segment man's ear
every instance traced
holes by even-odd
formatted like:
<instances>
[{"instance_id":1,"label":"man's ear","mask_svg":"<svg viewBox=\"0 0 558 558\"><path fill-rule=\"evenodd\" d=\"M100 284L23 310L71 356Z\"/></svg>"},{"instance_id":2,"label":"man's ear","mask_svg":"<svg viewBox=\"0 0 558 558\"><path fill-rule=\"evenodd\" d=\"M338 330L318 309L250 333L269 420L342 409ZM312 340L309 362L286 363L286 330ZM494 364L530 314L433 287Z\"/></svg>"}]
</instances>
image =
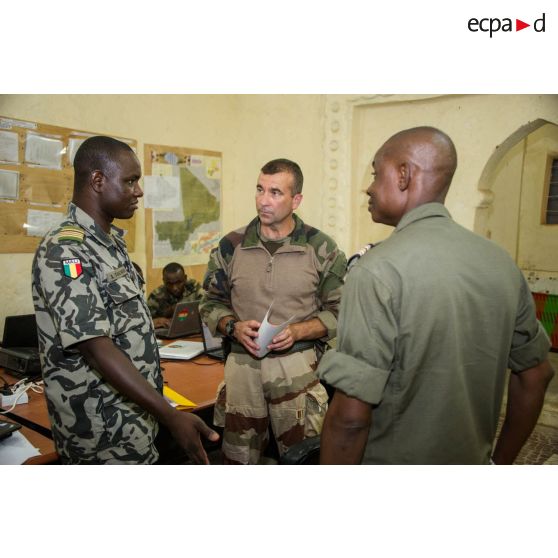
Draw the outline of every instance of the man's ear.
<instances>
[{"instance_id":1,"label":"man's ear","mask_svg":"<svg viewBox=\"0 0 558 558\"><path fill-rule=\"evenodd\" d=\"M292 205L293 211L297 209L302 201L303 197L303 196L300 192L299 194L295 194L293 197L293 201Z\"/></svg>"},{"instance_id":2,"label":"man's ear","mask_svg":"<svg viewBox=\"0 0 558 558\"><path fill-rule=\"evenodd\" d=\"M409 164L405 162L400 165L399 169L399 173L398 186L400 191L405 191L408 187L410 182L411 174L411 169Z\"/></svg>"},{"instance_id":3,"label":"man's ear","mask_svg":"<svg viewBox=\"0 0 558 558\"><path fill-rule=\"evenodd\" d=\"M102 189L104 184L105 178L104 174L100 170L96 170L91 173L90 178L90 184L95 192L100 192Z\"/></svg>"}]
</instances>

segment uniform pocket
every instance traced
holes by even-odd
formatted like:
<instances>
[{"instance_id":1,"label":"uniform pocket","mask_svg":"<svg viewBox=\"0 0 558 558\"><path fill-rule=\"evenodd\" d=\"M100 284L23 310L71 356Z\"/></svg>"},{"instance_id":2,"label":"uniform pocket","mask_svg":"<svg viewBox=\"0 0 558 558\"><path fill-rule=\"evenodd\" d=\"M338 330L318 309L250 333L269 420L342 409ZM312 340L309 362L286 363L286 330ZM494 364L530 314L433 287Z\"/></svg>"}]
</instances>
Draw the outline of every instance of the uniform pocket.
<instances>
[{"instance_id":1,"label":"uniform pocket","mask_svg":"<svg viewBox=\"0 0 558 558\"><path fill-rule=\"evenodd\" d=\"M308 391L305 397L305 406L306 404L305 416L304 435L306 438L320 435L322 429L323 423L328 406L328 395L324 387L319 383Z\"/></svg>"},{"instance_id":2,"label":"uniform pocket","mask_svg":"<svg viewBox=\"0 0 558 558\"><path fill-rule=\"evenodd\" d=\"M146 315L143 309L140 298L141 294L138 288L132 280L128 276L124 276L105 284L105 290L108 295L108 299L110 308L106 310L112 314L110 321L111 323L112 334L116 336L120 335L132 329L143 327L145 324Z\"/></svg>"}]
</instances>

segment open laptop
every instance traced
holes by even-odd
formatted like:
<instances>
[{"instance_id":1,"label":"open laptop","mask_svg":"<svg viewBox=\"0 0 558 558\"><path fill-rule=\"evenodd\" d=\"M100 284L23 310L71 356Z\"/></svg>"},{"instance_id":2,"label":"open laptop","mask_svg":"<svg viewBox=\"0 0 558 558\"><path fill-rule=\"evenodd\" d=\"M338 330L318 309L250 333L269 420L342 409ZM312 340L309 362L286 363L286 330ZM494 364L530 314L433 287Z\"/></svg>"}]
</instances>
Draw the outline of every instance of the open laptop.
<instances>
[{"instance_id":1,"label":"open laptop","mask_svg":"<svg viewBox=\"0 0 558 558\"><path fill-rule=\"evenodd\" d=\"M200 333L199 316L198 306L200 301L190 301L188 302L181 302L177 303L169 328L156 328L155 331L156 336L163 339L174 339Z\"/></svg>"},{"instance_id":2,"label":"open laptop","mask_svg":"<svg viewBox=\"0 0 558 558\"><path fill-rule=\"evenodd\" d=\"M0 348L0 365L9 370L14 375L21 377L32 377L40 375L41 371L39 355L37 328L35 314L27 314L29 315L7 316L5 319L4 331L2 345Z\"/></svg>"},{"instance_id":3,"label":"open laptop","mask_svg":"<svg viewBox=\"0 0 558 558\"><path fill-rule=\"evenodd\" d=\"M218 336L213 336L210 331L207 325L201 320L201 316L199 316L199 320L200 328L202 333L202 337L204 349L204 354L209 357L219 361L225 361L224 352L222 346L222 338Z\"/></svg>"},{"instance_id":4,"label":"open laptop","mask_svg":"<svg viewBox=\"0 0 558 558\"><path fill-rule=\"evenodd\" d=\"M202 343L197 341L177 340L165 345L159 349L159 354L162 359L181 360L190 360L203 353L204 348Z\"/></svg>"}]
</instances>

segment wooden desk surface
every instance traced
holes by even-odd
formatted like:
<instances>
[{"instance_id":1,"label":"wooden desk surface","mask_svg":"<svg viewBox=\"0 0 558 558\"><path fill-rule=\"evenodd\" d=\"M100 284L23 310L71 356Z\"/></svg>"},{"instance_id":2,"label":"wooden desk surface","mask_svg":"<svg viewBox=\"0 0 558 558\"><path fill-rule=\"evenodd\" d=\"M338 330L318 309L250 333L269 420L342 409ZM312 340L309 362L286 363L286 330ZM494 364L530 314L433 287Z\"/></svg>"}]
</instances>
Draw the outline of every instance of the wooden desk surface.
<instances>
[{"instance_id":1,"label":"wooden desk surface","mask_svg":"<svg viewBox=\"0 0 558 558\"><path fill-rule=\"evenodd\" d=\"M224 377L224 367L223 363L210 358L206 356L201 356L191 361L163 360L162 364L164 381L169 387L197 404L193 411L204 409L213 405L215 402L217 387Z\"/></svg>"},{"instance_id":2,"label":"wooden desk surface","mask_svg":"<svg viewBox=\"0 0 558 558\"><path fill-rule=\"evenodd\" d=\"M163 377L168 386L197 404L197 407L191 410L195 412L210 407L214 404L218 385L224 379L224 366L222 362L216 361L205 356L201 356L191 361L162 360ZM51 428L47 410L46 400L43 393L36 393L28 390L29 403L23 404L18 404L8 416L30 428L35 429L42 434L48 435ZM0 368L0 377L4 378L10 385L19 380Z\"/></svg>"}]
</instances>

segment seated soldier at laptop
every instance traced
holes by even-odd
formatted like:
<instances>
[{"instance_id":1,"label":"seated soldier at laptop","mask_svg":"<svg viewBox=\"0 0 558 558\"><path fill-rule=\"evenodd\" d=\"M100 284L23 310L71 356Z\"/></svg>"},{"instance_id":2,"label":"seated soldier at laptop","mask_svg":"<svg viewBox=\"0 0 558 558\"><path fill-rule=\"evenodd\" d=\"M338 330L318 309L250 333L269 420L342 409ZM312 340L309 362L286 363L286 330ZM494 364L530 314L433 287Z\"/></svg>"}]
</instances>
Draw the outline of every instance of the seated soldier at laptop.
<instances>
[{"instance_id":1,"label":"seated soldier at laptop","mask_svg":"<svg viewBox=\"0 0 558 558\"><path fill-rule=\"evenodd\" d=\"M149 295L147 303L156 328L169 327L177 302L195 301L200 299L203 293L201 285L193 279L189 279L185 273L183 266L175 261L166 265L163 270L163 285L158 287Z\"/></svg>"}]
</instances>

